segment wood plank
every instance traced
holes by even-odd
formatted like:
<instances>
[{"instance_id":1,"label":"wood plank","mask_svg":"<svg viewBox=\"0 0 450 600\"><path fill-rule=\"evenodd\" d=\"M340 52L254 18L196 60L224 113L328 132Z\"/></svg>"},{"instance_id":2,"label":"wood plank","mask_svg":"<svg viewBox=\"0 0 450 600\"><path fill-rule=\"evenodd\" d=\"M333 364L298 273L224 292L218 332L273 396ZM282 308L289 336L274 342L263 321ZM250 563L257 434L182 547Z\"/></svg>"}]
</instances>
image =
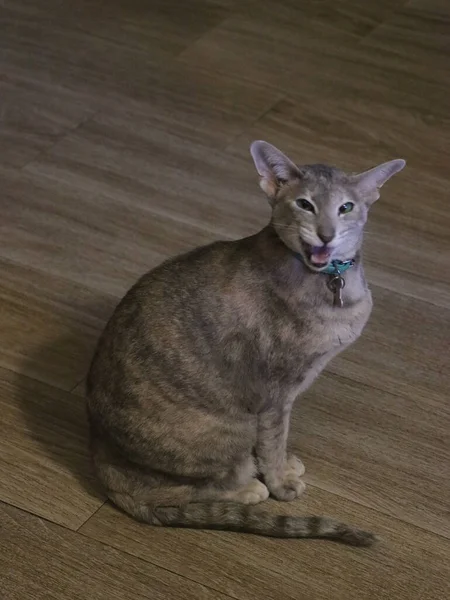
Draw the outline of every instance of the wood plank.
<instances>
[{"instance_id":1,"label":"wood plank","mask_svg":"<svg viewBox=\"0 0 450 600\"><path fill-rule=\"evenodd\" d=\"M445 465L449 465L450 453L447 422L450 416L445 396L433 396L433 409L430 402L420 405L425 393L412 393L408 396L383 391L345 376L345 368L340 365L341 377L332 372L320 378L294 409L291 424L291 447L304 461L307 471L305 481L329 491L443 536L450 537L450 524L448 520L448 501L450 490Z\"/></svg>"},{"instance_id":2,"label":"wood plank","mask_svg":"<svg viewBox=\"0 0 450 600\"><path fill-rule=\"evenodd\" d=\"M450 14L450 8L446 0L408 0L406 7L413 12L423 13L424 17L434 20L437 26L441 24L449 24Z\"/></svg>"},{"instance_id":3,"label":"wood plank","mask_svg":"<svg viewBox=\"0 0 450 600\"><path fill-rule=\"evenodd\" d=\"M426 2L422 0L411 0L395 11L363 40L363 44L375 49L388 49L403 59L407 59L426 66L432 64L434 76L445 76L448 71L448 57L450 29L450 22L448 4L440 0L431 0Z\"/></svg>"},{"instance_id":4,"label":"wood plank","mask_svg":"<svg viewBox=\"0 0 450 600\"><path fill-rule=\"evenodd\" d=\"M153 164L152 171L156 173L158 168L150 156L135 163L138 153L137 149L126 158L124 143L119 152L111 150L108 158L101 149L100 162L96 164L95 154L100 148L94 144L88 145L83 138L81 144L69 139L71 157L65 158L60 146L61 155L34 166L19 174L5 176L2 202L5 222L0 240L0 254L17 264L52 275L54 279L67 278L74 282L76 287L87 287L103 294L119 298L141 275L167 258L217 239L217 235L204 230L189 213L199 214L206 209L205 219L214 222L221 210L231 212L233 207L225 208L217 199L217 207L206 205L210 197L207 190L188 206L185 202L196 197L195 189L182 195L176 192L167 193L156 184L151 173L146 175L147 167ZM258 203L265 208L265 201L255 198ZM214 181L212 173L209 178L212 190ZM171 188L170 183L163 182L162 187ZM225 190L221 189L215 195L225 195ZM183 160L182 152L176 159ZM224 165L222 171L224 178L226 171ZM188 162L184 168L188 174Z\"/></svg>"},{"instance_id":5,"label":"wood plank","mask_svg":"<svg viewBox=\"0 0 450 600\"><path fill-rule=\"evenodd\" d=\"M369 368L382 376L387 375L398 381L400 386L404 382L420 391L445 396L450 390L450 380L446 375L448 363L448 329L445 325L450 319L449 307L443 308L402 295L400 290L396 293L378 288L373 288L374 308L369 323L358 342L335 360L345 359Z\"/></svg>"},{"instance_id":6,"label":"wood plank","mask_svg":"<svg viewBox=\"0 0 450 600\"><path fill-rule=\"evenodd\" d=\"M8 503L75 530L87 520L102 504L104 499L92 474L88 453L87 428L84 399L74 396L28 378L21 374L0 369L0 402L2 417L0 424L0 500Z\"/></svg>"},{"instance_id":7,"label":"wood plank","mask_svg":"<svg viewBox=\"0 0 450 600\"><path fill-rule=\"evenodd\" d=\"M122 600L126 598L160 600L225 600L226 596L171 572L164 567L158 568L146 562L84 537L7 505L0 504L0 525L2 533L0 537L0 589L5 600L78 600L82 598L93 600Z\"/></svg>"},{"instance_id":8,"label":"wood plank","mask_svg":"<svg viewBox=\"0 0 450 600\"><path fill-rule=\"evenodd\" d=\"M112 110L114 114L134 116L138 122L152 120L153 127L179 133L217 149L227 145L247 126L251 124L282 97L277 90L269 90L263 85L256 85L217 73L199 70L195 65L191 66L172 61L162 68L135 65L119 77L92 69L83 69L79 63L69 66L63 62L46 61L38 54L31 55L19 47L8 53L8 62L0 63L8 81L17 82L17 87L27 84L46 89L57 95L60 90L74 103L83 104L98 111Z\"/></svg>"},{"instance_id":9,"label":"wood plank","mask_svg":"<svg viewBox=\"0 0 450 600\"><path fill-rule=\"evenodd\" d=\"M72 394L84 397L85 396L86 380L87 379L84 379L78 383L71 391Z\"/></svg>"},{"instance_id":10,"label":"wood plank","mask_svg":"<svg viewBox=\"0 0 450 600\"><path fill-rule=\"evenodd\" d=\"M316 599L331 598L360 599L363 590L364 598L380 600L391 598L405 598L409 600L438 599L445 598L448 587L449 566L446 558L450 545L447 540L358 505L317 488L310 487L306 495L296 502L288 504L269 502L270 510L290 514L327 514L374 530L384 538L379 545L369 550L356 549L321 541L277 540L241 534L180 530L160 529L137 523L107 504L81 528L80 532L91 538L102 541L136 556L202 583L207 582L215 588L237 599L256 600L263 596L268 599Z\"/></svg>"},{"instance_id":11,"label":"wood plank","mask_svg":"<svg viewBox=\"0 0 450 600\"><path fill-rule=\"evenodd\" d=\"M0 366L50 384L65 390L70 390L85 376L97 338L106 321L118 300L107 295L94 292L81 285L74 284L62 278L51 277L47 273L1 259L2 279L0 290L0 326L2 333L2 346L0 350ZM39 245L46 247L48 240L39 237L40 241L34 247L36 267L43 266L44 258L38 249ZM59 258L53 255L55 262Z\"/></svg>"},{"instance_id":12,"label":"wood plank","mask_svg":"<svg viewBox=\"0 0 450 600\"><path fill-rule=\"evenodd\" d=\"M254 11L252 15L233 15L181 53L179 60L185 63L210 72L214 72L277 90L288 96L308 94L308 106L325 97L332 99L338 105L342 98L359 97L361 101L374 100L413 112L430 113L444 118L448 117L446 91L449 75L444 69L430 69L427 62L416 62L409 56L402 57L389 48L373 48L360 42L359 38L352 33L345 34L334 29L332 25L303 17L301 11L293 11L283 17Z\"/></svg>"},{"instance_id":13,"label":"wood plank","mask_svg":"<svg viewBox=\"0 0 450 600\"><path fill-rule=\"evenodd\" d=\"M343 33L350 33L359 38L364 38L378 26L391 16L392 12L404 5L404 0L379 0L375 3L363 3L356 0L304 0L300 3L295 0L285 0L281 3L276 0L267 0L263 2L255 0L248 2L243 2L238 11L247 16L253 16L257 13L269 19L274 17L288 21L318 23L328 28L334 29Z\"/></svg>"},{"instance_id":14,"label":"wood plank","mask_svg":"<svg viewBox=\"0 0 450 600\"><path fill-rule=\"evenodd\" d=\"M293 150L302 161L320 160L343 165L350 169L360 169L362 163L372 165L400 156L407 160L408 169L401 176L402 181L409 172L420 173L421 179L425 170L425 185L429 184L430 174L442 179L447 177L446 165L449 157L450 121L448 115L442 116L434 114L432 105L428 111L407 111L379 98L365 98L351 95L345 96L338 102L334 96L317 99L313 104L308 103L308 93L297 92L294 96L280 101L270 110L250 129L243 134L243 139L233 153L241 156L245 151L249 138L257 136L276 140L287 151L294 145ZM417 175L412 180L417 188L419 184ZM431 196L430 201L435 204L435 198Z\"/></svg>"},{"instance_id":15,"label":"wood plank","mask_svg":"<svg viewBox=\"0 0 450 600\"><path fill-rule=\"evenodd\" d=\"M188 4L160 1L151 3L135 0L128 7L126 16L120 6L109 5L106 11L103 4L86 0L69 9L60 0L47 0L38 4L24 0L18 3L7 1L0 27L0 64L6 81L11 82L24 94L27 87L41 91L40 98L47 94L55 99L48 102L56 112L58 99L65 100L63 115L74 105L86 105L90 111L113 107L121 113L130 113L142 119L153 118L152 126L177 130L186 135L211 143L217 148L227 143L275 103L281 95L264 87L241 83L234 78L200 71L195 65L191 68L171 60L191 39L195 39L221 19L228 0L211 0L205 7L205 0L197 0ZM19 144L21 132L17 124L5 142ZM13 111L13 126L19 117L21 97L18 92L14 98L19 104ZM25 132L34 125L27 114L20 114Z\"/></svg>"},{"instance_id":16,"label":"wood plank","mask_svg":"<svg viewBox=\"0 0 450 600\"><path fill-rule=\"evenodd\" d=\"M87 99L83 99L56 84L42 82L32 77L19 77L14 74L4 74L0 80L0 95L2 99L0 137L0 164L8 166L21 167L38 156L42 152L48 149L64 135L94 114L95 109Z\"/></svg>"},{"instance_id":17,"label":"wood plank","mask_svg":"<svg viewBox=\"0 0 450 600\"><path fill-rule=\"evenodd\" d=\"M87 195L91 191L136 205L143 206L160 215L178 220L199 230L211 231L218 235L240 235L244 231L250 233L269 220L267 201L260 194L255 171L248 150L245 160L235 159L220 150L213 150L202 142L191 140L186 136L155 128L151 120L144 121L131 115L102 114L90 121L53 148L52 152L27 167L25 173L37 176L70 184Z\"/></svg>"},{"instance_id":18,"label":"wood plank","mask_svg":"<svg viewBox=\"0 0 450 600\"><path fill-rule=\"evenodd\" d=\"M74 7L69 8L63 3L53 0L44 0L38 3L21 0L14 2L3 2L1 27L3 42L11 47L17 39L22 39L31 51L37 51L51 59L74 64L81 64L86 68L96 68L102 71L125 65L124 58L144 61L148 65L166 62L204 33L221 22L229 14L224 6L202 0L193 0L187 5L181 2L166 3L162 0L156 0L151 3L135 0L128 5L126 16L120 2L108 3L107 10L103 3L82 0Z\"/></svg>"}]
</instances>

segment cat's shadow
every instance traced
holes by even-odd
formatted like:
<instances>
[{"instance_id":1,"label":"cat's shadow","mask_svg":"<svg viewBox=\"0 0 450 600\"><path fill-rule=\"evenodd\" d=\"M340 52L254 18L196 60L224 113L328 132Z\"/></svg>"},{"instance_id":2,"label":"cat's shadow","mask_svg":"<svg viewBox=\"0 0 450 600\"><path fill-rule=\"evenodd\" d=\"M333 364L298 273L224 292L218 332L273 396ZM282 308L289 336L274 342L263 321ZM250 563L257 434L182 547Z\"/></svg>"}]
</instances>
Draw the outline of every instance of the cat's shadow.
<instances>
[{"instance_id":1,"label":"cat's shadow","mask_svg":"<svg viewBox=\"0 0 450 600\"><path fill-rule=\"evenodd\" d=\"M43 482L51 488L54 484L56 494L58 485L77 486L92 499L105 500L102 491L96 481L90 461L88 443L88 425L85 404L84 387L81 375L76 392L60 389L75 387L71 385L58 385L58 377L52 378L52 366L55 362L55 357L62 356L65 371L86 374L101 329L96 330L79 327L75 324L69 328L65 325L63 334L51 342L34 350L23 362L21 370L15 375L14 386L17 403L21 410L25 431L23 435L28 436L34 442L31 446L35 452L35 459L42 471ZM89 353L83 358L71 356L70 348L87 347Z\"/></svg>"}]
</instances>

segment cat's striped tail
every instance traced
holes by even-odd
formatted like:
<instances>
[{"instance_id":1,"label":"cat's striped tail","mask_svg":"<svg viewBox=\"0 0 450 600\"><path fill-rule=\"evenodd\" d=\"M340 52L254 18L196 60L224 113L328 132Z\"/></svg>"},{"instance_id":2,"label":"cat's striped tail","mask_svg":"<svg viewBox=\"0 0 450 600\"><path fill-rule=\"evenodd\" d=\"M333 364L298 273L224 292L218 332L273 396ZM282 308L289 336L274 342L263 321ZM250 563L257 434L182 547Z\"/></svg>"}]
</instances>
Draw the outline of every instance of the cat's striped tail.
<instances>
[{"instance_id":1,"label":"cat's striped tail","mask_svg":"<svg viewBox=\"0 0 450 600\"><path fill-rule=\"evenodd\" d=\"M179 507L152 507L147 504L138 504L127 495L127 502L121 494L114 498L115 503L138 520L160 526L224 530L254 534L264 536L280 538L319 538L332 540L355 546L370 546L377 540L375 535L346 524L321 516L286 516L276 515L252 506L229 502L195 503L189 504Z\"/></svg>"}]
</instances>

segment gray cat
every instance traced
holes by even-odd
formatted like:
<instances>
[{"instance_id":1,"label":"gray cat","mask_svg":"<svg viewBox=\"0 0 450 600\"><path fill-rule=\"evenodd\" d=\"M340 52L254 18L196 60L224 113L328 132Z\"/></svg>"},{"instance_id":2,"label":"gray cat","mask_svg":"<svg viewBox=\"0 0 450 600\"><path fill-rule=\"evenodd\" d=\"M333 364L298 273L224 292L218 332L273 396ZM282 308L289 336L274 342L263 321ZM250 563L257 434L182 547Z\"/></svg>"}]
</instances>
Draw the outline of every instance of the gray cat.
<instances>
[{"instance_id":1,"label":"gray cat","mask_svg":"<svg viewBox=\"0 0 450 600\"><path fill-rule=\"evenodd\" d=\"M272 205L272 222L256 235L231 242L217 242L169 260L144 276L123 298L101 336L88 378L87 392L92 454L95 470L111 501L138 520L156 525L240 531L275 537L326 538L362 546L372 544L374 535L324 517L277 516L253 506L272 496L278 500L291 501L304 492L302 461L285 453L292 402L307 389L329 360L359 337L371 313L372 301L364 276L360 250L369 206L379 197L379 188L406 164L403 160L393 160L358 175L348 175L339 169L321 165L297 166L272 145L258 140L250 146L263 189Z\"/></svg>"}]
</instances>

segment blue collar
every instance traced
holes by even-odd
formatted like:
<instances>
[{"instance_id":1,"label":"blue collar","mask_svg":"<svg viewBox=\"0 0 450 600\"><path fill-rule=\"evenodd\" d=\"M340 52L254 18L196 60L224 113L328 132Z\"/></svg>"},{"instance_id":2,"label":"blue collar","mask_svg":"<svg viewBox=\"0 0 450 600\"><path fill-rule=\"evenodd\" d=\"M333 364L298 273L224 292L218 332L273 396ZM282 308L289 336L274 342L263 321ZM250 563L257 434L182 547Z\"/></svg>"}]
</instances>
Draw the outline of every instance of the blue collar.
<instances>
[{"instance_id":1,"label":"blue collar","mask_svg":"<svg viewBox=\"0 0 450 600\"><path fill-rule=\"evenodd\" d=\"M344 261L334 260L327 266L327 268L320 272L322 273L339 276L344 272L355 265L355 261L354 259Z\"/></svg>"},{"instance_id":2,"label":"blue collar","mask_svg":"<svg viewBox=\"0 0 450 600\"><path fill-rule=\"evenodd\" d=\"M323 270L318 272L318 274L326 274L330 275L339 276L350 268L355 265L355 259L348 259L350 260L342 261L338 260L334 260ZM304 263L302 256L298 253L294 253L297 259Z\"/></svg>"}]
</instances>

